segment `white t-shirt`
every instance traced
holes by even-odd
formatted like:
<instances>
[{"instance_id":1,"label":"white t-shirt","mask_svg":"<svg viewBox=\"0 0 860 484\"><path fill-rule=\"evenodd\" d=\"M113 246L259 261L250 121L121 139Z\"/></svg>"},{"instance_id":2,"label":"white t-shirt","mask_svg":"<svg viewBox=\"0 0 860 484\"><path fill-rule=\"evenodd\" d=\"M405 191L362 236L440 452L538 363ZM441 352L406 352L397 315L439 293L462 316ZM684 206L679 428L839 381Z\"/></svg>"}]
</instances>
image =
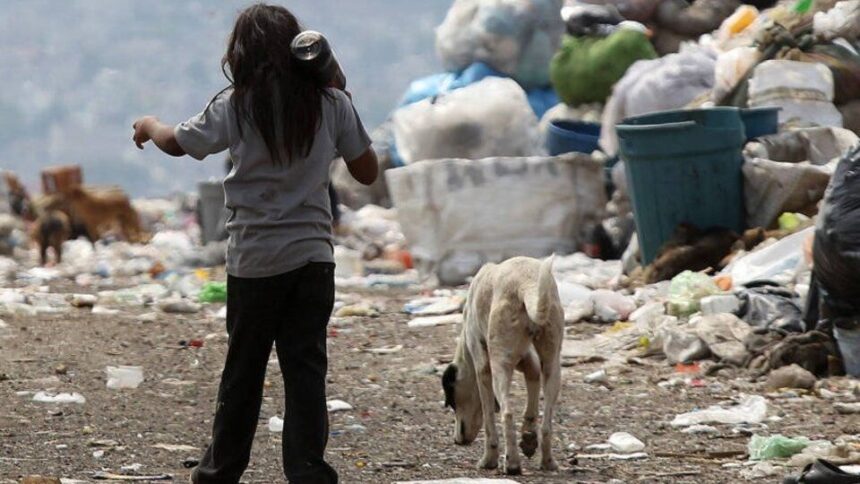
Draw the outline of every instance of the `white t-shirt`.
<instances>
[{"instance_id":1,"label":"white t-shirt","mask_svg":"<svg viewBox=\"0 0 860 484\"><path fill-rule=\"evenodd\" d=\"M227 256L227 272L234 277L255 278L275 276L300 268L310 262L333 262L331 225L332 217L328 190L331 162L340 155L346 160L355 160L367 150L371 142L348 96L337 89L328 89L329 96L323 96L321 124L308 156L285 161L279 165L273 162L266 145L256 128L244 119L240 138L236 113L231 104L232 89L219 94L203 112L176 126L175 135L179 144L187 154L198 160L229 149L234 168L224 180L226 206L230 213L226 226L229 236Z\"/></svg>"}]
</instances>

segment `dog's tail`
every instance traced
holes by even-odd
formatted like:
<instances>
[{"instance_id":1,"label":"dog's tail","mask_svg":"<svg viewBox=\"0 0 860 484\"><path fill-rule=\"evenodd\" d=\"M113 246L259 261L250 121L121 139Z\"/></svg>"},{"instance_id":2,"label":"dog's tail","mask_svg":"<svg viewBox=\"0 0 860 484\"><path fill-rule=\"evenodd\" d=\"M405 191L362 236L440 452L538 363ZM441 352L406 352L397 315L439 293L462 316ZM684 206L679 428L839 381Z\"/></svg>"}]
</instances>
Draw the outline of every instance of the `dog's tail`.
<instances>
[{"instance_id":1,"label":"dog's tail","mask_svg":"<svg viewBox=\"0 0 860 484\"><path fill-rule=\"evenodd\" d=\"M538 275L538 280L528 286L525 291L523 299L529 318L537 325L542 326L546 324L549 319L552 300L557 297L557 290L552 270L555 254L541 262Z\"/></svg>"}]
</instances>

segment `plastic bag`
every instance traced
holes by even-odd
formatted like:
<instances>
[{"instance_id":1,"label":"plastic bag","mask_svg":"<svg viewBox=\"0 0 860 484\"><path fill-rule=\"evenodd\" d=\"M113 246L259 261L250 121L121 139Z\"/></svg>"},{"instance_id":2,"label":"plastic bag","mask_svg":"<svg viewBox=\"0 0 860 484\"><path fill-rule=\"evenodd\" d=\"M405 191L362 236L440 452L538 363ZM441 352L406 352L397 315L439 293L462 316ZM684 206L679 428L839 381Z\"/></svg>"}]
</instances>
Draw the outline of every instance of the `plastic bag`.
<instances>
[{"instance_id":1,"label":"plastic bag","mask_svg":"<svg viewBox=\"0 0 860 484\"><path fill-rule=\"evenodd\" d=\"M831 40L840 37L848 39L857 39L860 35L860 0L849 0L838 2L834 8L826 12L819 12L814 15L813 20L813 30L818 37L825 40Z\"/></svg>"},{"instance_id":2,"label":"plastic bag","mask_svg":"<svg viewBox=\"0 0 860 484\"><path fill-rule=\"evenodd\" d=\"M813 250L814 265L813 270L814 276L823 293L823 302L822 315L826 318L845 318L857 320L860 315L860 301L857 296L860 292L860 175L860 144L839 162L831 183L827 190L815 230L815 242Z\"/></svg>"},{"instance_id":3,"label":"plastic bag","mask_svg":"<svg viewBox=\"0 0 860 484\"><path fill-rule=\"evenodd\" d=\"M740 317L752 327L764 329L777 329L782 331L801 332L805 330L798 296L789 290L775 286L763 286L742 290L737 294L741 302Z\"/></svg>"},{"instance_id":4,"label":"plastic bag","mask_svg":"<svg viewBox=\"0 0 860 484\"><path fill-rule=\"evenodd\" d=\"M814 125L832 127L842 127L842 116L833 103L835 93L833 74L825 65L787 60L769 60L760 64L755 68L753 77L749 80L749 107L781 107L779 118L781 124L792 123L804 126Z\"/></svg>"},{"instance_id":5,"label":"plastic bag","mask_svg":"<svg viewBox=\"0 0 860 484\"><path fill-rule=\"evenodd\" d=\"M658 59L638 61L629 68L624 76L615 86L605 108L602 120L603 129L601 134L600 145L604 152L612 156L618 152L618 139L614 127L626 118L666 110L679 109L713 88L716 52L711 49L694 46L680 50L679 54L672 54Z\"/></svg>"},{"instance_id":6,"label":"plastic bag","mask_svg":"<svg viewBox=\"0 0 860 484\"><path fill-rule=\"evenodd\" d=\"M699 311L700 300L705 297L722 292L711 277L705 274L689 271L685 271L672 279L669 292L669 306L671 314L682 316L689 315Z\"/></svg>"},{"instance_id":7,"label":"plastic bag","mask_svg":"<svg viewBox=\"0 0 860 484\"><path fill-rule=\"evenodd\" d=\"M678 415L674 419L671 423L672 426L676 427L715 423L731 424L735 425L739 424L750 423L754 424L763 422L767 414L767 402L765 398L761 396L755 395L746 398L736 406L725 408L716 405L700 410Z\"/></svg>"},{"instance_id":8,"label":"plastic bag","mask_svg":"<svg viewBox=\"0 0 860 484\"><path fill-rule=\"evenodd\" d=\"M784 238L766 247L741 257L724 269L723 273L731 276L735 286L742 286L757 281L771 281L781 285L793 281L799 269L805 265L803 250L804 239L812 233L813 227Z\"/></svg>"},{"instance_id":9,"label":"plastic bag","mask_svg":"<svg viewBox=\"0 0 860 484\"><path fill-rule=\"evenodd\" d=\"M543 154L538 131L538 120L528 102L525 91L514 81L510 79L491 77L434 99L428 99L397 110L393 116L395 141L400 155L407 164L422 160L452 158L478 159L495 156L530 156Z\"/></svg>"},{"instance_id":10,"label":"plastic bag","mask_svg":"<svg viewBox=\"0 0 860 484\"><path fill-rule=\"evenodd\" d=\"M767 460L785 458L790 457L803 451L809 445L811 441L803 437L797 438L790 438L779 434L766 437L758 435L753 435L748 445L750 460Z\"/></svg>"},{"instance_id":11,"label":"plastic bag","mask_svg":"<svg viewBox=\"0 0 860 484\"><path fill-rule=\"evenodd\" d=\"M550 75L552 83L561 100L570 105L598 102L603 103L609 97L616 82L622 78L630 66L639 60L656 58L657 54L646 35L636 30L623 28L606 38L583 37L566 37L559 52L553 57L550 69Z\"/></svg>"},{"instance_id":12,"label":"plastic bag","mask_svg":"<svg viewBox=\"0 0 860 484\"><path fill-rule=\"evenodd\" d=\"M725 41L742 32L752 25L758 17L759 13L758 9L750 5L742 5L730 16L724 20L717 33L718 40Z\"/></svg>"},{"instance_id":13,"label":"plastic bag","mask_svg":"<svg viewBox=\"0 0 860 484\"><path fill-rule=\"evenodd\" d=\"M227 301L227 284L223 282L206 282L198 295L199 302L206 303L222 303Z\"/></svg>"},{"instance_id":14,"label":"plastic bag","mask_svg":"<svg viewBox=\"0 0 860 484\"><path fill-rule=\"evenodd\" d=\"M748 72L752 68L758 63L761 58L761 53L754 47L738 47L727 52L721 53L717 59L714 72L715 78L714 90L711 99L716 100L721 99L735 88Z\"/></svg>"},{"instance_id":15,"label":"plastic bag","mask_svg":"<svg viewBox=\"0 0 860 484\"><path fill-rule=\"evenodd\" d=\"M446 70L459 71L476 62L483 62L515 79L526 88L543 87L549 84L549 63L560 43L565 27L560 13L563 0L455 0L445 19L436 31L436 48Z\"/></svg>"}]
</instances>

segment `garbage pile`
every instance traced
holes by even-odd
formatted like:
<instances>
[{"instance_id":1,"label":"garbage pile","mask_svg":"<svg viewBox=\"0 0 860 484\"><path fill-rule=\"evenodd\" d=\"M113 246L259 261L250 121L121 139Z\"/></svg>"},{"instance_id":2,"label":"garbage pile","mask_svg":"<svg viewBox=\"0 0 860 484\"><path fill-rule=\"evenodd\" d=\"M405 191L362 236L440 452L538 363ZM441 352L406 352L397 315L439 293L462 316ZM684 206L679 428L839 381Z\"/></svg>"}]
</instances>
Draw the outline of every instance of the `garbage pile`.
<instances>
[{"instance_id":1,"label":"garbage pile","mask_svg":"<svg viewBox=\"0 0 860 484\"><path fill-rule=\"evenodd\" d=\"M447 72L414 81L376 138L386 164L386 201L391 201L406 240L398 241L422 276L430 275L443 285L464 284L484 264L517 255L571 254L558 259L556 274L568 322L590 321L613 326L588 344L569 340L568 356L605 351L663 356L669 364L688 364L705 359L762 375L794 364L818 377L847 372L856 375L856 292L850 291L858 279L836 266L854 267L852 247L860 234L847 228L856 208L846 188L856 155L860 75L860 1L568 1L564 2L457 0L437 32L436 46ZM341 251L341 261L356 259L355 254Z\"/></svg>"}]
</instances>

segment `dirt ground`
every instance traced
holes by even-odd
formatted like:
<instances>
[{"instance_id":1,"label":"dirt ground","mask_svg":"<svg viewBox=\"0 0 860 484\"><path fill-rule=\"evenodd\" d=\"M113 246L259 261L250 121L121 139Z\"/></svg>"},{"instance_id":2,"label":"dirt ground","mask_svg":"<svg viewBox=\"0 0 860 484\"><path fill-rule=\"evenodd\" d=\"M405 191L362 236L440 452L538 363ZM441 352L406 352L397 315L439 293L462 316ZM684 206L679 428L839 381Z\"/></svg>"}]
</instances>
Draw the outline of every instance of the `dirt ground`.
<instances>
[{"instance_id":1,"label":"dirt ground","mask_svg":"<svg viewBox=\"0 0 860 484\"><path fill-rule=\"evenodd\" d=\"M79 308L66 314L3 318L10 327L0 331L0 483L17 483L21 476L37 474L89 481L97 470L119 471L122 466L141 464L138 474L170 474L176 482L187 482L189 471L182 463L200 457L208 438L219 376L226 348L224 323L213 316L221 306L213 305L195 316L158 315L156 322L140 322L138 315L153 312L153 308L126 309L120 315L96 315ZM457 325L409 330L401 307L416 293L389 291L339 294L339 299L369 301L383 312L378 318L334 319L330 326L329 397L346 400L355 410L332 414L328 457L346 483L375 483L460 477L499 477L497 473L474 469L483 445L482 438L468 448L453 445L453 414L444 407L439 375L452 355ZM665 362L656 359L610 369L607 385L584 384L582 377L602 367L602 362L568 362L563 375L564 385L556 423L555 454L563 469L556 473L540 472L537 458L524 462L524 475L512 478L521 483L604 482L679 482L718 483L739 481L749 433L722 426L718 435L687 435L667 425L676 414L727 401L743 393L765 394L762 385L740 375L707 378L699 385L658 386L659 381L678 376ZM785 394L769 399L769 415L780 417L763 432L828 439L860 432L860 417L836 415L830 404L814 396ZM244 483L283 483L280 460L280 435L269 431L268 419L283 412L283 389L277 364L272 360L252 459ZM602 443L615 431L628 431L647 443L647 460L623 461L587 457L586 445ZM118 391L106 389L106 365L143 365L146 379L137 390ZM30 392L48 390L81 392L88 400L82 405L33 403ZM94 292L62 281L51 285L55 292ZM524 387L519 376L514 390L518 409L524 408ZM576 337L604 329L582 324L569 331ZM179 444L195 448L173 452L153 447L159 444ZM204 338L204 347L185 349L179 342ZM367 350L402 345L401 351L379 355ZM782 475L765 478L760 482L778 482Z\"/></svg>"}]
</instances>

